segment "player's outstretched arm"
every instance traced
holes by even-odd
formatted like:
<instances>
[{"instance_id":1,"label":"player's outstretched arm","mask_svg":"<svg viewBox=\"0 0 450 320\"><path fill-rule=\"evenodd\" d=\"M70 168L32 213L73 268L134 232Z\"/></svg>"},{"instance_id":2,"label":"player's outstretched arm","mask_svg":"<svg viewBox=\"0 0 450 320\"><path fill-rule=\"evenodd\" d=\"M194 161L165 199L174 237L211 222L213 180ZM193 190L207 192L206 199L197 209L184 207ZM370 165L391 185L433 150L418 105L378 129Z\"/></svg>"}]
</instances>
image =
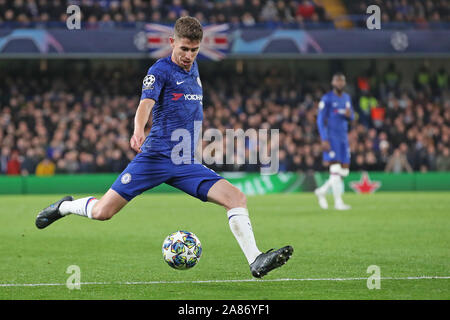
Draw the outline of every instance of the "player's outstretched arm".
<instances>
[{"instance_id":1,"label":"player's outstretched arm","mask_svg":"<svg viewBox=\"0 0 450 320\"><path fill-rule=\"evenodd\" d=\"M134 131L133 135L130 140L130 144L133 150L134 150L138 153L142 151L140 147L141 147L145 139L145 134L144 132L146 123L147 123L152 109L155 103L154 99L144 99L141 100L136 112L134 122Z\"/></svg>"}]
</instances>

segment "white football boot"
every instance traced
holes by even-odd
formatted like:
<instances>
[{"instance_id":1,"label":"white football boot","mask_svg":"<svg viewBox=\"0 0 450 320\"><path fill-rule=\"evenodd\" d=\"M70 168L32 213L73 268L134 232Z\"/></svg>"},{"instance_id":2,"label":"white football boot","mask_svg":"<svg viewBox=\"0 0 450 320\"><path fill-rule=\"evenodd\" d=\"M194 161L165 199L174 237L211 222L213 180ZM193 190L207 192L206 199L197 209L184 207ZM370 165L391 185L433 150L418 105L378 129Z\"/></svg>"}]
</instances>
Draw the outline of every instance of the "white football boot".
<instances>
[{"instance_id":1,"label":"white football boot","mask_svg":"<svg viewBox=\"0 0 450 320\"><path fill-rule=\"evenodd\" d=\"M350 210L351 208L351 206L346 204L342 201L338 201L337 203L336 201L334 208L337 210L343 211L346 210Z\"/></svg>"}]
</instances>

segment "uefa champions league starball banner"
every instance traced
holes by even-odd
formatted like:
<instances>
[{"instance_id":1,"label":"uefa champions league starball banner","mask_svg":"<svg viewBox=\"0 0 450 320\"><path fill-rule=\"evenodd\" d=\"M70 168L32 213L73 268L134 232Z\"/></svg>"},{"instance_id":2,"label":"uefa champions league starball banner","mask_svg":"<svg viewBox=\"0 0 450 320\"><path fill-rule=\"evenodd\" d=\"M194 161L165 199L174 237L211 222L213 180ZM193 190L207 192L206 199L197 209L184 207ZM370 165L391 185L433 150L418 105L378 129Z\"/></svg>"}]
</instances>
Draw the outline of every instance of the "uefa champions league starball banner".
<instances>
[{"instance_id":1,"label":"uefa champions league starball banner","mask_svg":"<svg viewBox=\"0 0 450 320\"><path fill-rule=\"evenodd\" d=\"M286 57L294 58L309 57L368 57L387 56L397 57L414 56L450 56L450 30L367 30L363 29L341 30L309 30L260 28L230 29L228 24L204 26L204 37L200 52L199 58L217 61L226 58L241 58L261 56L281 58ZM0 29L0 58L35 57L70 57L93 58L99 57L138 58L152 57L156 59L170 54L169 37L172 33L172 26L148 23L141 29L82 29L78 30L56 29Z\"/></svg>"}]
</instances>

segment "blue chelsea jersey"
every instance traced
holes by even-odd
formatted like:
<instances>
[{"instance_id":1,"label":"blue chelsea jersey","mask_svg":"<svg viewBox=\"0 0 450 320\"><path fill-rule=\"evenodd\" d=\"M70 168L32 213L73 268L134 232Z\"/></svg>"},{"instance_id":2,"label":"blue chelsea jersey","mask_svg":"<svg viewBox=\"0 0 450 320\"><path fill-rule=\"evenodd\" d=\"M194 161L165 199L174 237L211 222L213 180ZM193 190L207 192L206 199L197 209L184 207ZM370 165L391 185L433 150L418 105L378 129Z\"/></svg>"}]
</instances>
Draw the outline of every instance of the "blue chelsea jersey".
<instances>
[{"instance_id":1,"label":"blue chelsea jersey","mask_svg":"<svg viewBox=\"0 0 450 320\"><path fill-rule=\"evenodd\" d=\"M171 60L171 56L157 60L150 68L143 82L141 100L146 98L155 100L155 104L152 110L153 120L152 126L150 132L141 148L143 152L162 155L171 156L172 149L181 142L180 133L189 132L191 147L191 154L182 156L189 156L193 159L198 136L203 118L202 93L202 85L200 80L197 62L194 61L190 71L186 71Z\"/></svg>"},{"instance_id":2,"label":"blue chelsea jersey","mask_svg":"<svg viewBox=\"0 0 450 320\"><path fill-rule=\"evenodd\" d=\"M350 96L346 93L344 93L340 96L336 95L333 90L324 95L319 103L319 107L317 121L319 132L322 140L327 140L335 138L342 140L347 140L348 126L348 120L354 120L354 112L353 110ZM350 118L345 117L346 108L349 108L351 112Z\"/></svg>"}]
</instances>

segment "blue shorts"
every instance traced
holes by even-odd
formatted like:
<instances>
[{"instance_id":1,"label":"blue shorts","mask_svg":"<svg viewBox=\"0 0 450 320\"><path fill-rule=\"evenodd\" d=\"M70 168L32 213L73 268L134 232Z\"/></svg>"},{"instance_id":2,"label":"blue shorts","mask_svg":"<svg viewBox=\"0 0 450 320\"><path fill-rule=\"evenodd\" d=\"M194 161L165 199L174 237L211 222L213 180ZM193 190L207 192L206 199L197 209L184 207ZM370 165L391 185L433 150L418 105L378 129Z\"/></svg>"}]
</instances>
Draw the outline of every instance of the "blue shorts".
<instances>
[{"instance_id":1,"label":"blue shorts","mask_svg":"<svg viewBox=\"0 0 450 320\"><path fill-rule=\"evenodd\" d=\"M350 162L350 149L349 144L347 139L343 140L339 139L334 139L330 138L329 141L330 146L330 150L327 152L323 152L323 160L326 162L338 162L344 164L349 164Z\"/></svg>"},{"instance_id":2,"label":"blue shorts","mask_svg":"<svg viewBox=\"0 0 450 320\"><path fill-rule=\"evenodd\" d=\"M201 164L181 164L177 165L173 163L170 157L142 152L135 157L118 177L111 187L114 190L125 199L129 201L143 192L159 185L165 183L181 190L203 201L207 201L207 193L214 183L223 178L212 170Z\"/></svg>"}]
</instances>

